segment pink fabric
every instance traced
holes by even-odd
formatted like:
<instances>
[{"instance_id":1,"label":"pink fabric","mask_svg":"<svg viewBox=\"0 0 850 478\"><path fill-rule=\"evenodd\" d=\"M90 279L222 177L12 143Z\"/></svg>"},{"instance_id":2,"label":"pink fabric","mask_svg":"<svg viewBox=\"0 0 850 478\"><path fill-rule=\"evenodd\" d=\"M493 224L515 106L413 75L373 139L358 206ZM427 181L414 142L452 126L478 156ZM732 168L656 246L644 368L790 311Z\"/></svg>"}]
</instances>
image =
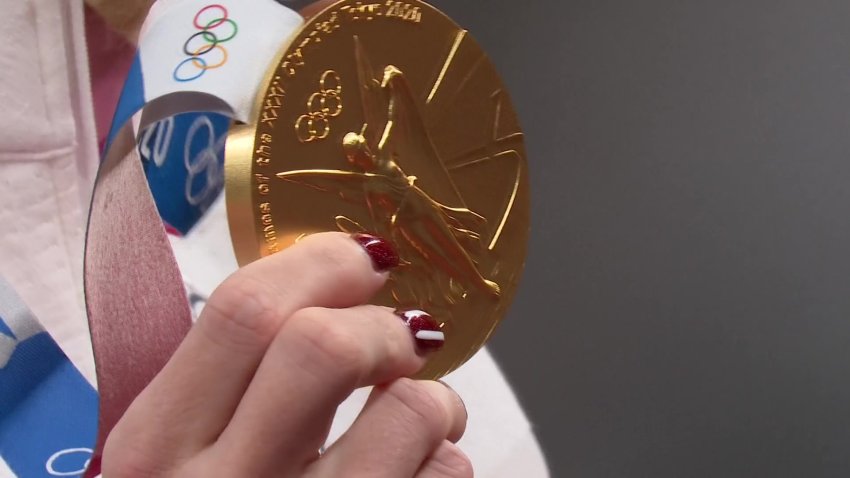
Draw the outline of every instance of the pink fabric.
<instances>
[{"instance_id":1,"label":"pink fabric","mask_svg":"<svg viewBox=\"0 0 850 478\"><path fill-rule=\"evenodd\" d=\"M131 152L125 155L115 154L104 163L98 176L93 199L86 245L85 286L90 329L92 336L100 395L99 435L95 455L99 456L107 436L130 404L166 363L191 326L191 314L181 276L146 181L130 130L126 127L113 149Z\"/></svg>"},{"instance_id":2,"label":"pink fabric","mask_svg":"<svg viewBox=\"0 0 850 478\"><path fill-rule=\"evenodd\" d=\"M85 26L89 57L89 63L98 141L101 151L110 128L116 106L122 90L123 84L133 60L135 53L135 46L119 34L113 31L96 11L86 6L85 11Z\"/></svg>"},{"instance_id":3,"label":"pink fabric","mask_svg":"<svg viewBox=\"0 0 850 478\"><path fill-rule=\"evenodd\" d=\"M5 28L0 29L0 104L3 108L0 120L0 270L86 378L94 384L94 366L87 332L83 294L82 259L86 220L98 158L83 29L83 6L81 1L27 0L2 3Z\"/></svg>"}]
</instances>

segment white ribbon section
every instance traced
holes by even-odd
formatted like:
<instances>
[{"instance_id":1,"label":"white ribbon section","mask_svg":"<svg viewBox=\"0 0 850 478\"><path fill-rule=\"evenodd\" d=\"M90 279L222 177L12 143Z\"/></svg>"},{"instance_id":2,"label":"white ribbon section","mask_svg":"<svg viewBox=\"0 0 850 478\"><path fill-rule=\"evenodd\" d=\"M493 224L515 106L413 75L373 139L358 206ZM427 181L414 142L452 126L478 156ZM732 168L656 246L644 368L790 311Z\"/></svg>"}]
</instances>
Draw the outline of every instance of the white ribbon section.
<instances>
[{"instance_id":1,"label":"white ribbon section","mask_svg":"<svg viewBox=\"0 0 850 478\"><path fill-rule=\"evenodd\" d=\"M0 278L0 316L15 337L10 337L0 332L0 369L4 368L13 354L17 344L43 331L43 328L20 298L2 278Z\"/></svg>"},{"instance_id":2,"label":"white ribbon section","mask_svg":"<svg viewBox=\"0 0 850 478\"><path fill-rule=\"evenodd\" d=\"M176 92L208 94L220 99L229 106L235 119L246 122L250 119L257 93L270 67L274 67L274 60L289 38L303 23L303 18L296 12L272 0L182 0L154 10L145 23L139 45L145 100L149 103ZM156 120L178 112L198 109L196 94L194 100L184 95L177 95L168 99L165 110L157 109Z\"/></svg>"}]
</instances>

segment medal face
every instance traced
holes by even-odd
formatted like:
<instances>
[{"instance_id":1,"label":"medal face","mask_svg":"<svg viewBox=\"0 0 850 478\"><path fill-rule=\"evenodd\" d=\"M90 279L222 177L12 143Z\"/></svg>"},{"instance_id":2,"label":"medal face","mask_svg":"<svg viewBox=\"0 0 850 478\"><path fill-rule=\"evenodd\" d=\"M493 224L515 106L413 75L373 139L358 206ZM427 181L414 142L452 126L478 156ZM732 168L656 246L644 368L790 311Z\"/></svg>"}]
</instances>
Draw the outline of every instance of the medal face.
<instances>
[{"instance_id":1,"label":"medal face","mask_svg":"<svg viewBox=\"0 0 850 478\"><path fill-rule=\"evenodd\" d=\"M242 265L276 252L310 234L323 231L365 232L381 236L394 243L402 262L374 303L391 307L426 310L440 323L446 345L432 356L419 378L438 378L463 364L484 344L506 312L515 293L524 263L528 230L528 181L523 136L508 95L492 64L472 37L438 10L422 2L391 2L371 3L342 0L312 17L292 40L271 72L257 102L256 124L235 127L228 140L226 165L228 214L237 258Z\"/></svg>"}]
</instances>

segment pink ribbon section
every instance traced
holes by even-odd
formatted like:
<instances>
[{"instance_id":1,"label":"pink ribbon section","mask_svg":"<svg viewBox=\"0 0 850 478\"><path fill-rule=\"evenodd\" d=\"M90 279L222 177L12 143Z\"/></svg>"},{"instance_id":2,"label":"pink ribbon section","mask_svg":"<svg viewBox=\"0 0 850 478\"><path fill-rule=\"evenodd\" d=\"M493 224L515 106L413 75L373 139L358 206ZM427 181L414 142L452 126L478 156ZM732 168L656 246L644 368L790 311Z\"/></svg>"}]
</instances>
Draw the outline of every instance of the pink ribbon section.
<instances>
[{"instance_id":1,"label":"pink ribbon section","mask_svg":"<svg viewBox=\"0 0 850 478\"><path fill-rule=\"evenodd\" d=\"M180 273L150 191L136 149L131 147L129 153L108 158L101 167L92 203L86 250L85 275L87 307L95 357L100 403L99 431L95 457L100 456L106 437L131 403L167 362L191 326L191 314ZM128 127L118 142L134 142ZM128 150L115 144L113 150Z\"/></svg>"}]
</instances>

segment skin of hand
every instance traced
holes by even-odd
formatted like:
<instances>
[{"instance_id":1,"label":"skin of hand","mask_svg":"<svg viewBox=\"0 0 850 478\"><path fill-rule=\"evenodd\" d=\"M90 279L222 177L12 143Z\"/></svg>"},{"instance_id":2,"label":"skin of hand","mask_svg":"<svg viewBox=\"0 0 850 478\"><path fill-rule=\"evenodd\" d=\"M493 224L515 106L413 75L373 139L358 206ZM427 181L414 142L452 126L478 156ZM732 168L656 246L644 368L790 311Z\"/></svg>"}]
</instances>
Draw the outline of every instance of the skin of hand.
<instances>
[{"instance_id":1,"label":"skin of hand","mask_svg":"<svg viewBox=\"0 0 850 478\"><path fill-rule=\"evenodd\" d=\"M465 431L467 412L458 394L440 382L407 379L425 364L426 356L408 326L393 310L364 304L384 285L390 273L385 262L362 242L340 232L311 235L290 248L238 270L214 292L199 319L165 367L131 405L106 442L102 464L104 478L155 477L466 478L474 476L469 459L455 445ZM325 441L337 406L356 388L375 385L368 402L352 427L322 455L318 451Z\"/></svg>"}]
</instances>

